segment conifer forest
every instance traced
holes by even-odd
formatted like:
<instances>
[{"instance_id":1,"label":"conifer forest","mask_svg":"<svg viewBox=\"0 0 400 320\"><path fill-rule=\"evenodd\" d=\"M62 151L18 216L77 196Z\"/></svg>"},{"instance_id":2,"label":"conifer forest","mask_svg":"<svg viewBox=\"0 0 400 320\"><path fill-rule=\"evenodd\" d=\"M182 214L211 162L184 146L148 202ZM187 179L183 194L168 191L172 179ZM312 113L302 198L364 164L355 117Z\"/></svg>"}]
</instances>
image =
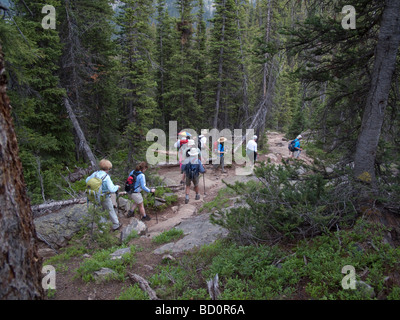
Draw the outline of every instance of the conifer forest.
<instances>
[{"instance_id":1,"label":"conifer forest","mask_svg":"<svg viewBox=\"0 0 400 320\"><path fill-rule=\"evenodd\" d=\"M246 130L252 130L257 137L258 157L253 174L234 180L238 163L226 164L228 174L220 176L207 162L205 174L200 177L201 206L191 192L189 204L197 207L196 215L209 212L209 223L229 231L229 236L195 250L181 260L159 261L159 267L135 277L135 255L145 255L146 250L132 249L140 238L118 243L114 233L108 241L115 248L130 244L130 262L110 268L117 274L110 283L116 295L110 297L100 296L98 287L96 299L111 299L216 300L314 299L353 300L357 299L400 300L400 0L0 0L0 230L0 299L75 299L58 289L47 291L42 284L42 264L55 265L58 279L64 279L55 258L46 264L38 252L41 242L35 230L33 207L83 197L86 185L85 180L97 167L102 158L112 162L111 179L122 187L130 172L147 157L156 140L148 133L157 128L166 134L165 154L174 149L180 131L211 132L243 132L243 156L246 151ZM147 225L149 231L171 207L182 209L185 195L183 189L155 215L150 196L144 196L146 209L153 218ZM146 177L148 186L161 185L160 177L175 172L176 184L181 180L179 167L150 165ZM109 250L98 241L84 247L68 244L77 252L95 257L95 250ZM303 150L298 160L288 157L288 143L302 134L301 146ZM346 274L341 268L347 265L355 266L355 283L344 283ZM89 265L82 263L78 269L79 281L90 281ZM158 188L154 196L165 201L165 195ZM286 150L281 154L274 150L275 145ZM210 290L210 278L219 283ZM13 248L22 248L17 255L11 255ZM207 141L211 151L213 141L210 134ZM243 199L240 206L231 199ZM164 307L156 312L169 312Z\"/></svg>"}]
</instances>

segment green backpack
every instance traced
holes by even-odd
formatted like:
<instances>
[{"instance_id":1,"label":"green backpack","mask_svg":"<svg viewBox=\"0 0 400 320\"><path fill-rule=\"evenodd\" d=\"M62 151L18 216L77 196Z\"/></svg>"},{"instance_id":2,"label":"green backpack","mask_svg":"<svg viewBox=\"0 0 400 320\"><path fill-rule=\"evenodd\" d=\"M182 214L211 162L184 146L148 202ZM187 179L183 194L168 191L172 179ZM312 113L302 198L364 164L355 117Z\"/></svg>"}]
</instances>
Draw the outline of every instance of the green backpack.
<instances>
[{"instance_id":1,"label":"green backpack","mask_svg":"<svg viewBox=\"0 0 400 320\"><path fill-rule=\"evenodd\" d=\"M104 200L105 195L102 191L102 184L107 176L107 173L102 179L95 177L91 178L86 184L86 192L88 200L92 202L100 204L102 200Z\"/></svg>"}]
</instances>

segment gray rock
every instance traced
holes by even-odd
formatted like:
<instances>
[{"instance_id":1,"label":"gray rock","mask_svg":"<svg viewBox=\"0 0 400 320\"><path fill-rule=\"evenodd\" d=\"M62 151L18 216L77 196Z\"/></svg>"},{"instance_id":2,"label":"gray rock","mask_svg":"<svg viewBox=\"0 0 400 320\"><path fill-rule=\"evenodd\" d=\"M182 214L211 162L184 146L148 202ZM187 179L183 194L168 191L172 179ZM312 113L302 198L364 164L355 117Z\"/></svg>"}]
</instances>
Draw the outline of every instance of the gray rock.
<instances>
[{"instance_id":1,"label":"gray rock","mask_svg":"<svg viewBox=\"0 0 400 320\"><path fill-rule=\"evenodd\" d=\"M122 259L122 257L123 255L131 252L131 248L121 248L123 249L118 249L118 250L110 254L111 258L111 260L117 260Z\"/></svg>"},{"instance_id":2,"label":"gray rock","mask_svg":"<svg viewBox=\"0 0 400 320\"><path fill-rule=\"evenodd\" d=\"M94 277L96 282L99 283L103 282L108 280L114 276L118 274L117 273L111 269L107 268L102 268L99 270L94 272Z\"/></svg>"},{"instance_id":3,"label":"gray rock","mask_svg":"<svg viewBox=\"0 0 400 320\"><path fill-rule=\"evenodd\" d=\"M369 298L373 299L376 295L374 289L368 284L363 281L359 280L357 280L356 283L356 290L358 290L365 298Z\"/></svg>"},{"instance_id":4,"label":"gray rock","mask_svg":"<svg viewBox=\"0 0 400 320\"><path fill-rule=\"evenodd\" d=\"M124 228L122 229L121 236L121 240L124 241L125 241L130 234L134 231L136 231L138 235L144 235L147 231L147 227L144 222L141 221L135 218L132 218L130 224Z\"/></svg>"},{"instance_id":5,"label":"gray rock","mask_svg":"<svg viewBox=\"0 0 400 320\"><path fill-rule=\"evenodd\" d=\"M73 236L75 234L81 229L83 219L88 216L87 204L75 204L77 205L68 206L63 208L57 212L44 216L39 217L34 220L36 231L40 233L47 241L57 248L64 247Z\"/></svg>"},{"instance_id":6,"label":"gray rock","mask_svg":"<svg viewBox=\"0 0 400 320\"><path fill-rule=\"evenodd\" d=\"M210 214L203 214L201 215L181 221L183 222L175 228L183 230L185 237L174 243L169 243L162 246L154 251L155 254L163 254L167 252L176 253L184 252L203 245L212 243L219 238L227 236L228 232L227 230L219 226L213 225L209 220Z\"/></svg>"}]
</instances>

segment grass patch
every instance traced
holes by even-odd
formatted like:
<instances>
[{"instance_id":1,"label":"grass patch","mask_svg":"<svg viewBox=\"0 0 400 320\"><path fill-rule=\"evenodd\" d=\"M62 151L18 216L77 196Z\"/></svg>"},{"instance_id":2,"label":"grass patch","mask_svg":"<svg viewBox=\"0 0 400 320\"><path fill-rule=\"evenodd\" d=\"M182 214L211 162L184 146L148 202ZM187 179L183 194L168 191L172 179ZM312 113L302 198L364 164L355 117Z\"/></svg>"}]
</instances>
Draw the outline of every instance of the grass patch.
<instances>
[{"instance_id":1,"label":"grass patch","mask_svg":"<svg viewBox=\"0 0 400 320\"><path fill-rule=\"evenodd\" d=\"M161 244L168 243L179 239L183 237L184 234L183 231L184 230L173 228L160 234L154 237L152 240L154 243Z\"/></svg>"},{"instance_id":2,"label":"grass patch","mask_svg":"<svg viewBox=\"0 0 400 320\"><path fill-rule=\"evenodd\" d=\"M94 272L99 270L102 268L108 268L114 271L115 275L110 278L110 279L123 281L125 276L127 266L132 266L135 261L136 246L131 246L131 252L123 255L121 259L112 260L110 254L123 247L114 247L109 249L105 249L95 252L92 257L84 261L76 271L76 277L80 277L85 282L95 281Z\"/></svg>"},{"instance_id":3,"label":"grass patch","mask_svg":"<svg viewBox=\"0 0 400 320\"><path fill-rule=\"evenodd\" d=\"M400 272L400 249L392 247L385 242L383 236L389 231L385 228L359 219L353 229L330 232L308 240L299 241L295 247L289 249L278 246L251 245L241 246L227 240L221 240L191 251L177 261L173 261L158 267L158 272L149 279L150 284L161 299L209 299L206 282L218 273L221 293L220 300L304 299L329 300L367 300L372 299L361 291L343 288L341 284L345 275L341 272L344 265L353 265L356 271L356 280L362 280L374 288L375 298L399 299L400 293L400 284L393 281L387 281L387 277Z\"/></svg>"}]
</instances>

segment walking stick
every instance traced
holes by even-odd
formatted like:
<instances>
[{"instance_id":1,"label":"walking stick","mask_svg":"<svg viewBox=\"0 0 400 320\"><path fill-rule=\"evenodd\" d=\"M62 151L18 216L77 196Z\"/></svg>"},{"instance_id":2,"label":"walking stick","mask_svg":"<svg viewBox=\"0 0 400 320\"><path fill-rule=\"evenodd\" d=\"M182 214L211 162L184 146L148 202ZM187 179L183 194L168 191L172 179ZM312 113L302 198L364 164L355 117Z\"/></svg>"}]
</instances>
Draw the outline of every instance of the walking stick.
<instances>
[{"instance_id":1,"label":"walking stick","mask_svg":"<svg viewBox=\"0 0 400 320\"><path fill-rule=\"evenodd\" d=\"M205 176L203 172L203 178L204 192L204 196L208 195L206 194L205 185Z\"/></svg>"}]
</instances>

